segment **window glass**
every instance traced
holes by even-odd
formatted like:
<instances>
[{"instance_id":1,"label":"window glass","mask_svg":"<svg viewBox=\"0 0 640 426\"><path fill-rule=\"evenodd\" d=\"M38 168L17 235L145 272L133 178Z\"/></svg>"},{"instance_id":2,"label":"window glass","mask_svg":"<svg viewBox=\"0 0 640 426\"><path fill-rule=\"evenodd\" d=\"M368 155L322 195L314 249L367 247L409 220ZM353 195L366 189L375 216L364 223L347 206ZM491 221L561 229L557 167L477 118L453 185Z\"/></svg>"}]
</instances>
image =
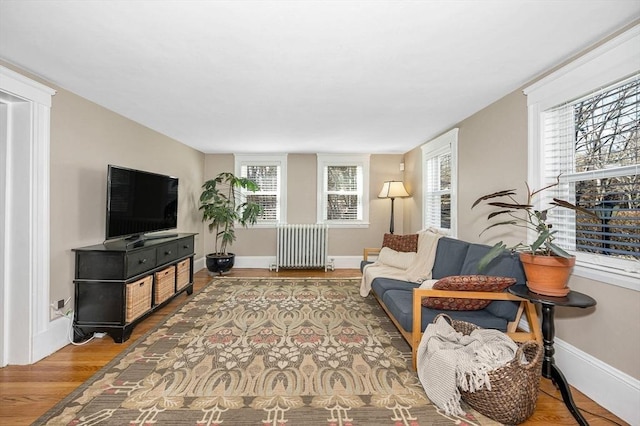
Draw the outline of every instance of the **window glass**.
<instances>
[{"instance_id":1,"label":"window glass","mask_svg":"<svg viewBox=\"0 0 640 426\"><path fill-rule=\"evenodd\" d=\"M457 172L457 128L427 143L422 147L423 165L423 197L424 201L423 208L423 227L427 228L431 227L436 228L452 236L456 236L455 200L457 196L455 183Z\"/></svg>"},{"instance_id":2,"label":"window glass","mask_svg":"<svg viewBox=\"0 0 640 426\"><path fill-rule=\"evenodd\" d=\"M318 154L318 222L329 222L333 226L358 227L368 225L368 177L369 157L361 155L338 155Z\"/></svg>"},{"instance_id":3,"label":"window glass","mask_svg":"<svg viewBox=\"0 0 640 426\"><path fill-rule=\"evenodd\" d=\"M235 154L236 170L236 175L248 178L252 180L258 184L259 190L255 192L243 190L242 193L244 200L257 203L263 207L263 212L258 218L256 226L273 226L279 222L286 222L286 179L287 159L286 155L253 155Z\"/></svg>"}]
</instances>

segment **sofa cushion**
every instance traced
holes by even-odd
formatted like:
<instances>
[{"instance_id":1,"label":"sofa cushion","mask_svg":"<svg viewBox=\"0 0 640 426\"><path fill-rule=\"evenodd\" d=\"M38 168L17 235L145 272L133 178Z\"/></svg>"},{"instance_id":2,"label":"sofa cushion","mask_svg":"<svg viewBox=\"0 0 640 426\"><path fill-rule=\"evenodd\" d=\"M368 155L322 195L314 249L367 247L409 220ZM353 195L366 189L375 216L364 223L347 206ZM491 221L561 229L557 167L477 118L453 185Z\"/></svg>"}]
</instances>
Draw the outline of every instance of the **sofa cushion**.
<instances>
[{"instance_id":1,"label":"sofa cushion","mask_svg":"<svg viewBox=\"0 0 640 426\"><path fill-rule=\"evenodd\" d=\"M471 291L500 292L512 285L516 282L516 278L481 275L461 275L442 278L433 285L433 289L440 290ZM423 299L422 305L428 308L448 310L463 310L470 311L483 309L489 305L492 301L483 299L473 299L442 297L428 297Z\"/></svg>"},{"instance_id":2,"label":"sofa cushion","mask_svg":"<svg viewBox=\"0 0 640 426\"><path fill-rule=\"evenodd\" d=\"M448 276L461 275L461 268L464 262L470 243L463 241L447 237L441 237L438 241L436 252L436 256L432 271L432 277L435 279L439 279Z\"/></svg>"},{"instance_id":3,"label":"sofa cushion","mask_svg":"<svg viewBox=\"0 0 640 426\"><path fill-rule=\"evenodd\" d=\"M425 330L428 324L432 323L435 317L440 313L446 313L451 317L455 319L469 322L485 328L497 329L502 331L506 331L507 325L507 321L501 318L495 316L485 310L471 311L447 311L422 307L422 316L421 331ZM413 327L412 308L412 291L400 289L388 289L382 298L384 304L402 328L411 333Z\"/></svg>"},{"instance_id":4,"label":"sofa cushion","mask_svg":"<svg viewBox=\"0 0 640 426\"><path fill-rule=\"evenodd\" d=\"M373 280L371 286L374 293L381 299L388 290L403 290L407 292L411 295L414 288L418 288L420 284L410 282L402 280L392 279L393 278L378 277Z\"/></svg>"},{"instance_id":5,"label":"sofa cushion","mask_svg":"<svg viewBox=\"0 0 640 426\"><path fill-rule=\"evenodd\" d=\"M418 244L418 234L397 235L395 234L385 233L383 239L382 247L387 247L393 250L400 252L417 252Z\"/></svg>"}]
</instances>

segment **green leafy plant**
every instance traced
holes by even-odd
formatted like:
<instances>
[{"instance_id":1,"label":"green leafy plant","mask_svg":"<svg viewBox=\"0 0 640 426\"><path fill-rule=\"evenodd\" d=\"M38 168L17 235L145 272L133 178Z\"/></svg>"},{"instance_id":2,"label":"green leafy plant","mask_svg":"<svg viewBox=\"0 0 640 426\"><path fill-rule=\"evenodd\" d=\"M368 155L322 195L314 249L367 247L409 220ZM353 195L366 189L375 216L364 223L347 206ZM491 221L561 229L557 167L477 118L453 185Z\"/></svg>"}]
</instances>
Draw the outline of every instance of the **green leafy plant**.
<instances>
[{"instance_id":1,"label":"green leafy plant","mask_svg":"<svg viewBox=\"0 0 640 426\"><path fill-rule=\"evenodd\" d=\"M521 251L537 255L556 256L569 258L573 256L554 243L555 235L558 231L552 229L552 224L547 223L548 212L553 208L560 207L567 208L599 219L597 215L589 210L558 198L554 198L547 209L541 210L534 209L534 197L546 190L559 185L559 175L556 182L540 189L533 191L525 181L527 189L526 201L522 203L515 198L517 194L515 189L503 190L482 196L473 203L472 209L483 202L495 208L487 217L487 221L496 217L508 219L492 223L483 230L480 235L489 229L500 226L508 225L522 227L535 232L537 238L531 243L521 242L512 246L508 246L502 241L496 243L488 253L479 262L478 269L482 270L495 258L505 251ZM490 201L488 200L502 199L502 201Z\"/></svg>"},{"instance_id":2,"label":"green leafy plant","mask_svg":"<svg viewBox=\"0 0 640 426\"><path fill-rule=\"evenodd\" d=\"M208 226L210 231L215 233L215 254L227 254L227 245L231 245L236 238L235 233L235 225L239 224L244 227L255 224L262 211L262 207L254 202L242 200L241 188L253 192L259 190L259 186L253 181L247 178L238 177L229 172L222 172L213 179L207 181L202 185L203 190L200 197L200 206L198 210L202 210L203 222L209 222Z\"/></svg>"}]
</instances>

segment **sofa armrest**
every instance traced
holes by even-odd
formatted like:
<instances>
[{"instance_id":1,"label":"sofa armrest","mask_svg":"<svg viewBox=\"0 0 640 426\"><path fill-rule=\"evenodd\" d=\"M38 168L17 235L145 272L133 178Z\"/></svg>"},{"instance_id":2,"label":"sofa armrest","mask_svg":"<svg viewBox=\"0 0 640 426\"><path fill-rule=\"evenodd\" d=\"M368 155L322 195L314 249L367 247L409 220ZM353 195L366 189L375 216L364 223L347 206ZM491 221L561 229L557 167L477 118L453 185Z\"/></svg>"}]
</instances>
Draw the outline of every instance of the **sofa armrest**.
<instances>
[{"instance_id":1,"label":"sofa armrest","mask_svg":"<svg viewBox=\"0 0 640 426\"><path fill-rule=\"evenodd\" d=\"M363 258L366 261L370 260L367 258L370 256L376 256L380 254L381 248L364 248Z\"/></svg>"},{"instance_id":2,"label":"sofa armrest","mask_svg":"<svg viewBox=\"0 0 640 426\"><path fill-rule=\"evenodd\" d=\"M412 340L411 344L412 348L412 360L414 369L416 368L417 356L417 351L423 334L421 329L422 319L422 299L425 297L442 297L472 299L499 300L519 302L520 306L515 320L509 324L506 334L510 336L514 341L523 342L530 340L534 340L542 344L542 338L539 321L535 305L529 301L507 292L478 292L445 290L425 289L417 288L413 290L413 317ZM517 329L522 313L524 313L528 324L529 331L519 330Z\"/></svg>"}]
</instances>

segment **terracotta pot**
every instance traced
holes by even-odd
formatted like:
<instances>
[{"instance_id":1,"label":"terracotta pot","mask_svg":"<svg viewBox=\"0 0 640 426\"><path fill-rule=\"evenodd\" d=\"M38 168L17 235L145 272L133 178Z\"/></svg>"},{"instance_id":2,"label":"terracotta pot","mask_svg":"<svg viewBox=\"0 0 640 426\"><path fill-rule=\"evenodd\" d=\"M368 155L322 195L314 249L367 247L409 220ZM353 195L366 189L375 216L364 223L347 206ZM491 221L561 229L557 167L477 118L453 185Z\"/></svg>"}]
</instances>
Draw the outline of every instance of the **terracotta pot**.
<instances>
[{"instance_id":1,"label":"terracotta pot","mask_svg":"<svg viewBox=\"0 0 640 426\"><path fill-rule=\"evenodd\" d=\"M567 285L570 276L575 264L575 257L567 258L553 256L533 255L529 253L520 253L520 259L523 265L527 281L527 285L530 291L543 295L559 297L566 296L570 290Z\"/></svg>"}]
</instances>

